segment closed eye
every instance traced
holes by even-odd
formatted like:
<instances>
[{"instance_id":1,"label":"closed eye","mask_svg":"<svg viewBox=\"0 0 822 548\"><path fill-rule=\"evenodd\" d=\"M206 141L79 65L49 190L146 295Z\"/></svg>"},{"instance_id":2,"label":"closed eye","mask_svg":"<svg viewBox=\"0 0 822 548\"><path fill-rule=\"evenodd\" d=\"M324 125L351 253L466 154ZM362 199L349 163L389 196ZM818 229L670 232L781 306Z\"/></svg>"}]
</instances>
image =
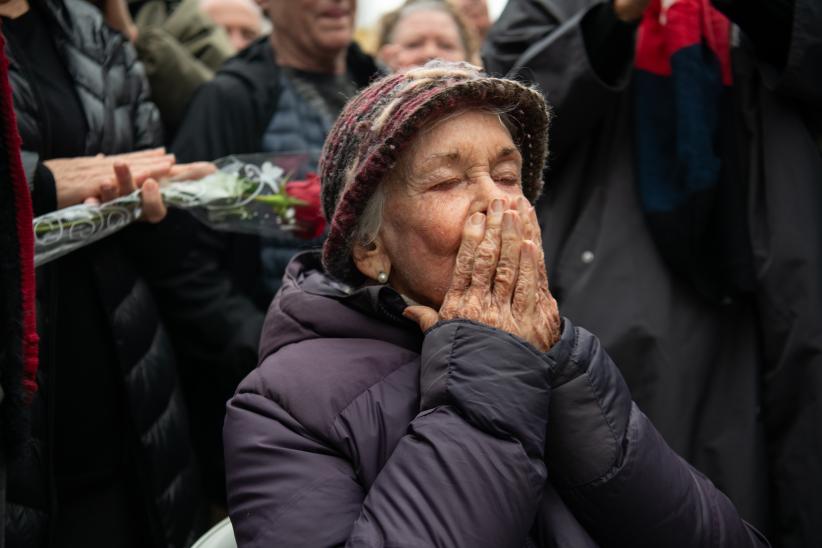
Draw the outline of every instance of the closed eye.
<instances>
[{"instance_id":1,"label":"closed eye","mask_svg":"<svg viewBox=\"0 0 822 548\"><path fill-rule=\"evenodd\" d=\"M506 186L518 186L521 184L520 177L516 174L510 173L512 174L501 173L503 174L495 174L494 179L498 184Z\"/></svg>"},{"instance_id":2,"label":"closed eye","mask_svg":"<svg viewBox=\"0 0 822 548\"><path fill-rule=\"evenodd\" d=\"M463 181L458 178L453 178L438 183L429 188L430 190L437 191L446 191L456 187Z\"/></svg>"}]
</instances>

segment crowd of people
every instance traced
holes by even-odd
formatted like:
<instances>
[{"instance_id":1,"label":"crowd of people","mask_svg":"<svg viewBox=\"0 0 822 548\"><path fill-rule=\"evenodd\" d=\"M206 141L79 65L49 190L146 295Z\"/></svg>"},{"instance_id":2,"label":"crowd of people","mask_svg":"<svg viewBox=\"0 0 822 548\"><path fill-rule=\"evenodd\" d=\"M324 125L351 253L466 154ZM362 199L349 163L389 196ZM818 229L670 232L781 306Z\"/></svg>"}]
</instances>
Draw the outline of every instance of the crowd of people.
<instances>
[{"instance_id":1,"label":"crowd of people","mask_svg":"<svg viewBox=\"0 0 822 548\"><path fill-rule=\"evenodd\" d=\"M769 546L797 548L822 544L822 300L822 7L814 0L510 0L492 25L485 0L408 0L382 17L366 50L355 41L356 0L0 0L0 134L0 326L0 547L188 547L224 516L230 516L239 546ZM259 235L213 230L182 210L165 207L160 190L166 180L202 179L228 156L272 159L296 178L318 177L324 231ZM31 217L80 204L95 206L140 189L142 221L34 270Z\"/></svg>"}]
</instances>

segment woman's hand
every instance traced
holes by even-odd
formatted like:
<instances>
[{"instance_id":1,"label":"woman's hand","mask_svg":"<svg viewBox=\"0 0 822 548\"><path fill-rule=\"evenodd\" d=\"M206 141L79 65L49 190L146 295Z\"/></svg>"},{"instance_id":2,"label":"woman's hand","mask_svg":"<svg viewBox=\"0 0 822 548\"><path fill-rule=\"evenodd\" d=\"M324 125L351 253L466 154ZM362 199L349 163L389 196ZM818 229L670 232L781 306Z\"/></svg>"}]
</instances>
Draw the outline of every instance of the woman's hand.
<instances>
[{"instance_id":1,"label":"woman's hand","mask_svg":"<svg viewBox=\"0 0 822 548\"><path fill-rule=\"evenodd\" d=\"M537 220L533 209L524 198L519 198L515 209L505 211L505 204L500 200L493 201L486 215L476 213L467 219L464 229L462 243L457 255L452 281L439 312L425 306L410 306L404 314L418 323L426 331L438 321L461 318L476 321L511 333L525 340L541 351L546 351L558 340L560 333L560 321L556 303L549 291Z\"/></svg>"}]
</instances>

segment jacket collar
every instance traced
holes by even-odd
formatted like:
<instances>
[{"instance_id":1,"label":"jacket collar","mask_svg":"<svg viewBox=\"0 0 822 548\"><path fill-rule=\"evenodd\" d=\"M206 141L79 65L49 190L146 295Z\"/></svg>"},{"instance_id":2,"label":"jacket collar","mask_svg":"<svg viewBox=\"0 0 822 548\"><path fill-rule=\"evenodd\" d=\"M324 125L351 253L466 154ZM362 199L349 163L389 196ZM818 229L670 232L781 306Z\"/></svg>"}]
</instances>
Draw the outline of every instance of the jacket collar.
<instances>
[{"instance_id":1,"label":"jacket collar","mask_svg":"<svg viewBox=\"0 0 822 548\"><path fill-rule=\"evenodd\" d=\"M283 346L304 340L322 338L353 338L378 340L418 352L422 341L422 333L414 322L403 317L402 312L406 305L400 295L390 287L381 285L370 285L354 288L332 278L323 271L320 251L308 251L299 254L293 258L287 267L282 288L271 304L262 330L259 359L263 359Z\"/></svg>"}]
</instances>

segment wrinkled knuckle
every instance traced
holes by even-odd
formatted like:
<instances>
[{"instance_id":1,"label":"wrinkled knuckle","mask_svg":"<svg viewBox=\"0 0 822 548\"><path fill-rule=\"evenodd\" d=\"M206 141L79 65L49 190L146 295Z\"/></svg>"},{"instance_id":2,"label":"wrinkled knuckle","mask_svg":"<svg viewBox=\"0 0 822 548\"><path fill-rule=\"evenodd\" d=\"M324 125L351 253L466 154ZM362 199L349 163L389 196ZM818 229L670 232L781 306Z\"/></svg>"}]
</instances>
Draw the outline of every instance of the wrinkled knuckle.
<instances>
[{"instance_id":1,"label":"wrinkled knuckle","mask_svg":"<svg viewBox=\"0 0 822 548\"><path fill-rule=\"evenodd\" d=\"M522 235L514 230L503 230L501 236L502 242L508 244L513 245L519 243L522 239Z\"/></svg>"},{"instance_id":2,"label":"wrinkled knuckle","mask_svg":"<svg viewBox=\"0 0 822 548\"><path fill-rule=\"evenodd\" d=\"M522 273L527 275L532 276L536 273L533 265L531 261L523 261L520 265L520 269Z\"/></svg>"},{"instance_id":3,"label":"wrinkled knuckle","mask_svg":"<svg viewBox=\"0 0 822 548\"><path fill-rule=\"evenodd\" d=\"M507 286L513 283L516 276L516 270L509 264L502 264L497 267L495 282L498 284L501 284Z\"/></svg>"},{"instance_id":4,"label":"wrinkled knuckle","mask_svg":"<svg viewBox=\"0 0 822 548\"><path fill-rule=\"evenodd\" d=\"M462 308L459 315L464 318L472 320L479 320L482 316L482 307L476 302L467 302Z\"/></svg>"},{"instance_id":5,"label":"wrinkled knuckle","mask_svg":"<svg viewBox=\"0 0 822 548\"><path fill-rule=\"evenodd\" d=\"M481 322L487 325L494 327L500 327L501 314L498 309L494 308L487 308L482 310L481 318Z\"/></svg>"},{"instance_id":6,"label":"wrinkled knuckle","mask_svg":"<svg viewBox=\"0 0 822 548\"><path fill-rule=\"evenodd\" d=\"M444 303L439 312L440 317L445 320L447 320L455 318L460 308L460 304L458 300L454 299Z\"/></svg>"},{"instance_id":7,"label":"wrinkled knuckle","mask_svg":"<svg viewBox=\"0 0 822 548\"><path fill-rule=\"evenodd\" d=\"M490 265L492 263L496 260L497 253L496 252L496 248L493 244L489 244L483 243L477 250L475 262L479 265L484 266Z\"/></svg>"},{"instance_id":8,"label":"wrinkled knuckle","mask_svg":"<svg viewBox=\"0 0 822 548\"><path fill-rule=\"evenodd\" d=\"M527 302L528 292L527 287L522 284L518 284L515 288L513 297L515 304L519 305L523 305Z\"/></svg>"},{"instance_id":9,"label":"wrinkled knuckle","mask_svg":"<svg viewBox=\"0 0 822 548\"><path fill-rule=\"evenodd\" d=\"M502 230L498 225L491 225L486 229L483 242L484 243L492 242L490 243L497 244L501 240L501 236Z\"/></svg>"},{"instance_id":10,"label":"wrinkled knuckle","mask_svg":"<svg viewBox=\"0 0 822 548\"><path fill-rule=\"evenodd\" d=\"M458 277L463 277L469 274L472 269L472 265L470 261L464 260L458 260L455 265L454 274Z\"/></svg>"}]
</instances>

